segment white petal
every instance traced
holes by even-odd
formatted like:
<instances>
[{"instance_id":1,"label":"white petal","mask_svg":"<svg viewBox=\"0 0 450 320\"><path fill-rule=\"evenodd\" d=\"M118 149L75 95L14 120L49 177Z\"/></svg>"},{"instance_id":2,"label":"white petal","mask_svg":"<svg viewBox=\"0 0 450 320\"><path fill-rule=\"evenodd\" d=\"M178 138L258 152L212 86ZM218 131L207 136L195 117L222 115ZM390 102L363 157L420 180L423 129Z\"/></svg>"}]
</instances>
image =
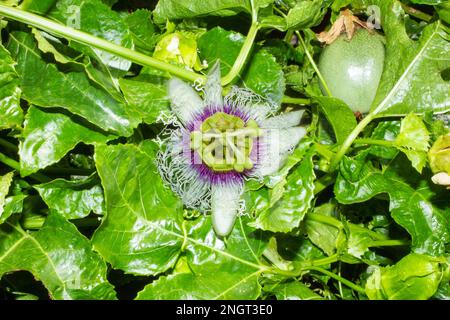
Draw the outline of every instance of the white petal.
<instances>
[{"instance_id":1,"label":"white petal","mask_svg":"<svg viewBox=\"0 0 450 320\"><path fill-rule=\"evenodd\" d=\"M186 148L186 142L182 139L183 132L179 129L171 132L171 135L161 141L164 147L159 152L156 158L158 170L163 180L181 199L186 207L200 210L201 211L206 211L210 209L210 202L211 192L210 184L200 178L198 172L193 169L188 157L185 156Z\"/></svg>"},{"instance_id":2,"label":"white petal","mask_svg":"<svg viewBox=\"0 0 450 320\"><path fill-rule=\"evenodd\" d=\"M263 148L264 148L261 156L259 165L256 170L257 170L256 174L260 176L264 176L272 174L279 170L284 164L291 150L293 150L307 133L306 129L302 127L294 127L278 130L276 129L266 130L264 134Z\"/></svg>"},{"instance_id":3,"label":"white petal","mask_svg":"<svg viewBox=\"0 0 450 320\"><path fill-rule=\"evenodd\" d=\"M262 128L273 129L279 129L293 127L299 125L305 111L306 110L300 110L298 111L293 112L289 112L273 117L269 118L265 120L261 121L261 126Z\"/></svg>"},{"instance_id":4,"label":"white petal","mask_svg":"<svg viewBox=\"0 0 450 320\"><path fill-rule=\"evenodd\" d=\"M203 102L199 96L191 86L177 78L172 78L174 79L169 80L168 85L169 99L170 98L172 110L184 125L185 124L192 120L195 114L200 112L203 108Z\"/></svg>"},{"instance_id":5,"label":"white petal","mask_svg":"<svg viewBox=\"0 0 450 320\"><path fill-rule=\"evenodd\" d=\"M212 201L211 205L213 226L215 231L218 236L224 237L230 234L233 228L237 216L239 212L239 203L242 192L242 186L234 184L235 185L212 185Z\"/></svg>"},{"instance_id":6,"label":"white petal","mask_svg":"<svg viewBox=\"0 0 450 320\"><path fill-rule=\"evenodd\" d=\"M204 99L205 101L205 105L221 106L223 103L222 90L221 81L220 62L216 62L212 68L208 76L207 82L206 82L204 90L205 90L205 95Z\"/></svg>"},{"instance_id":7,"label":"white petal","mask_svg":"<svg viewBox=\"0 0 450 320\"><path fill-rule=\"evenodd\" d=\"M269 141L272 143L278 143L279 145L280 154L284 154L295 148L303 137L305 136L307 132L306 128L302 127L294 127L278 130L279 134L278 140Z\"/></svg>"},{"instance_id":8,"label":"white petal","mask_svg":"<svg viewBox=\"0 0 450 320\"><path fill-rule=\"evenodd\" d=\"M450 186L450 175L444 172L440 172L432 177L432 180L434 184L446 186Z\"/></svg>"}]
</instances>

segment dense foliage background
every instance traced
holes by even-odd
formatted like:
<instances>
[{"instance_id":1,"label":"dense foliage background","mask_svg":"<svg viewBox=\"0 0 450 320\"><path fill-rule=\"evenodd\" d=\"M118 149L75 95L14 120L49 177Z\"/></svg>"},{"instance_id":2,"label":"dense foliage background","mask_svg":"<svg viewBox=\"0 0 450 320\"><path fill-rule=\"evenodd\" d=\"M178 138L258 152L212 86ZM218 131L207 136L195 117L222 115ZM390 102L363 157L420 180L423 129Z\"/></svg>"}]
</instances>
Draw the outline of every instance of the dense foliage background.
<instances>
[{"instance_id":1,"label":"dense foliage background","mask_svg":"<svg viewBox=\"0 0 450 320\"><path fill-rule=\"evenodd\" d=\"M0 5L0 32L0 299L335 299L449 299L450 190L432 183L428 152L438 137L449 133L450 87L449 3L441 0L325 0L162 0L158 1L78 0L1 0ZM246 86L278 106L281 110L306 109L309 132L281 170L264 181L247 181L245 197L246 215L239 218L232 234L225 240L215 237L209 217L185 208L158 175L154 157L160 147L155 139L164 127L163 120L170 110L165 83L172 73L188 81L205 74L217 59L221 60L222 75L227 76L225 91L232 85ZM381 18L378 32L386 37L385 69L370 113L361 121L344 102L321 93L316 63L323 48L315 34L329 29L344 8L349 8L363 20ZM86 32L166 63L147 62L142 56L120 56L100 50L95 44L77 43L69 33L31 26L33 22L10 17L4 7L13 6ZM175 35L180 43L178 53L167 49Z\"/></svg>"}]
</instances>

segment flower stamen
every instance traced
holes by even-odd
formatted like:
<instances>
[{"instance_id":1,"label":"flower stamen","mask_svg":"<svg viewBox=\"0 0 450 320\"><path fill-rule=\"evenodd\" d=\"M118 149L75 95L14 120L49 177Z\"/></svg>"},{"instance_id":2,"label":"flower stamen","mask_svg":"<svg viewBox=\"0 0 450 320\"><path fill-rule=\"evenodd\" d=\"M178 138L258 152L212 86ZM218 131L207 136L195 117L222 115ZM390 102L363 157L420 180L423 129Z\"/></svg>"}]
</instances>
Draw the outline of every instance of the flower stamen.
<instances>
[{"instance_id":1,"label":"flower stamen","mask_svg":"<svg viewBox=\"0 0 450 320\"><path fill-rule=\"evenodd\" d=\"M255 120L250 120L246 123L239 117L222 112L218 112L205 120L202 124L200 130L193 131L190 136L191 143L190 144L191 149L196 151L206 165L214 171L221 172L236 171L240 173L252 169L254 165L250 157L252 151L254 138L261 136L262 132Z\"/></svg>"}]
</instances>

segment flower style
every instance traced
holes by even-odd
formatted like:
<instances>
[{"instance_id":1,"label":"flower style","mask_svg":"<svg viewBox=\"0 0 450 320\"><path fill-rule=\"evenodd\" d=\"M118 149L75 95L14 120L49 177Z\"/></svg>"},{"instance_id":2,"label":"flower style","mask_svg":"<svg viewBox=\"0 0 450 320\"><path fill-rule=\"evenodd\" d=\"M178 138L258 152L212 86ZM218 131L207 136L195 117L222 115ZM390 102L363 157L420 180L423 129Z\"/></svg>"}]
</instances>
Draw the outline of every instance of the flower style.
<instances>
[{"instance_id":1,"label":"flower style","mask_svg":"<svg viewBox=\"0 0 450 320\"><path fill-rule=\"evenodd\" d=\"M223 98L219 62L212 69L205 84L203 101L191 86L175 77L168 82L169 97L174 118L161 141L163 150L158 154L158 167L162 177L182 200L186 207L204 212L211 212L213 227L217 235L224 237L231 233L236 218L243 209L241 198L244 188L245 179L250 178L260 179L279 170L289 154L306 134L306 128L299 126L304 111L289 112L278 116L270 117L274 111L273 107L251 91L234 87L228 95Z\"/></svg>"}]
</instances>

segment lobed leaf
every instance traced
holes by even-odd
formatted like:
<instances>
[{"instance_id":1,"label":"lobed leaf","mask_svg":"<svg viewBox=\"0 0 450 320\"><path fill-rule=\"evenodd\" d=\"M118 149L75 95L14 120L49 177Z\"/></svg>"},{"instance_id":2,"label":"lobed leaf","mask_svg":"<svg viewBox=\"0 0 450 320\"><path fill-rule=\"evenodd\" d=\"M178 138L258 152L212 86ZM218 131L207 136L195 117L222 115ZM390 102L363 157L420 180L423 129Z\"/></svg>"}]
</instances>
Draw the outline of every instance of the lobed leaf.
<instances>
[{"instance_id":1,"label":"lobed leaf","mask_svg":"<svg viewBox=\"0 0 450 320\"><path fill-rule=\"evenodd\" d=\"M340 173L336 181L334 191L337 199L340 203L347 204L364 202L379 194L386 193L390 196L390 209L393 219L401 226L405 228L412 237L413 252L438 256L445 252L445 246L450 240L449 220L450 216L450 209L447 204L439 205L432 200L439 195L432 186L430 180L424 180L409 167L404 166L404 157L398 157L393 161L382 171L375 169L370 163L360 159L354 160L346 158L341 164Z\"/></svg>"},{"instance_id":2,"label":"lobed leaf","mask_svg":"<svg viewBox=\"0 0 450 320\"><path fill-rule=\"evenodd\" d=\"M92 212L101 215L104 213L104 203L103 190L92 177L86 179L70 181L62 179L56 179L50 182L33 186L39 193L41 197L50 209L68 219L78 219L86 217Z\"/></svg>"},{"instance_id":3,"label":"lobed leaf","mask_svg":"<svg viewBox=\"0 0 450 320\"><path fill-rule=\"evenodd\" d=\"M12 32L10 36L8 48L18 63L16 68L20 76L20 84L25 99L31 103L46 108L64 108L74 114L82 117L93 124L106 131L112 131L122 135L128 136L132 133L132 129L138 124L139 120L126 106L116 101L106 92L92 85L85 74L81 72L72 72L64 73L59 71L55 65L43 61L36 44L31 35L23 32Z\"/></svg>"},{"instance_id":4,"label":"lobed leaf","mask_svg":"<svg viewBox=\"0 0 450 320\"><path fill-rule=\"evenodd\" d=\"M419 113L430 111L437 113L450 111L450 101L448 93L450 89L450 83L443 78L441 73L450 67L450 58L448 54L450 47L447 34L440 20L430 24L424 29L421 38L417 41L411 40L406 32L403 20L404 12L399 1L391 0L387 1L370 1L374 4L380 6L383 29L386 36L386 55L384 69L380 83L371 111L376 114L391 115L404 115L412 112Z\"/></svg>"},{"instance_id":5,"label":"lobed leaf","mask_svg":"<svg viewBox=\"0 0 450 320\"><path fill-rule=\"evenodd\" d=\"M117 137L104 134L88 128L72 120L72 117L59 113L46 112L36 107L31 106L28 111L22 136L23 138L19 145L20 164L22 176L27 176L39 170L47 167L59 161L71 150L78 144L82 142L87 144L104 143Z\"/></svg>"},{"instance_id":6,"label":"lobed leaf","mask_svg":"<svg viewBox=\"0 0 450 320\"><path fill-rule=\"evenodd\" d=\"M0 275L18 270L25 270L30 272L46 286L52 299L115 299L115 293L112 285L107 282L106 275L107 267L105 263L92 249L88 239L81 235L73 225L57 214L51 214L46 220L45 224L40 231L31 233L24 231L21 227L16 218L13 217L0 227Z\"/></svg>"},{"instance_id":7,"label":"lobed leaf","mask_svg":"<svg viewBox=\"0 0 450 320\"><path fill-rule=\"evenodd\" d=\"M8 51L0 43L0 130L20 127L23 120L23 112L20 106L21 89L19 87L20 81L14 67L15 63Z\"/></svg>"}]
</instances>

